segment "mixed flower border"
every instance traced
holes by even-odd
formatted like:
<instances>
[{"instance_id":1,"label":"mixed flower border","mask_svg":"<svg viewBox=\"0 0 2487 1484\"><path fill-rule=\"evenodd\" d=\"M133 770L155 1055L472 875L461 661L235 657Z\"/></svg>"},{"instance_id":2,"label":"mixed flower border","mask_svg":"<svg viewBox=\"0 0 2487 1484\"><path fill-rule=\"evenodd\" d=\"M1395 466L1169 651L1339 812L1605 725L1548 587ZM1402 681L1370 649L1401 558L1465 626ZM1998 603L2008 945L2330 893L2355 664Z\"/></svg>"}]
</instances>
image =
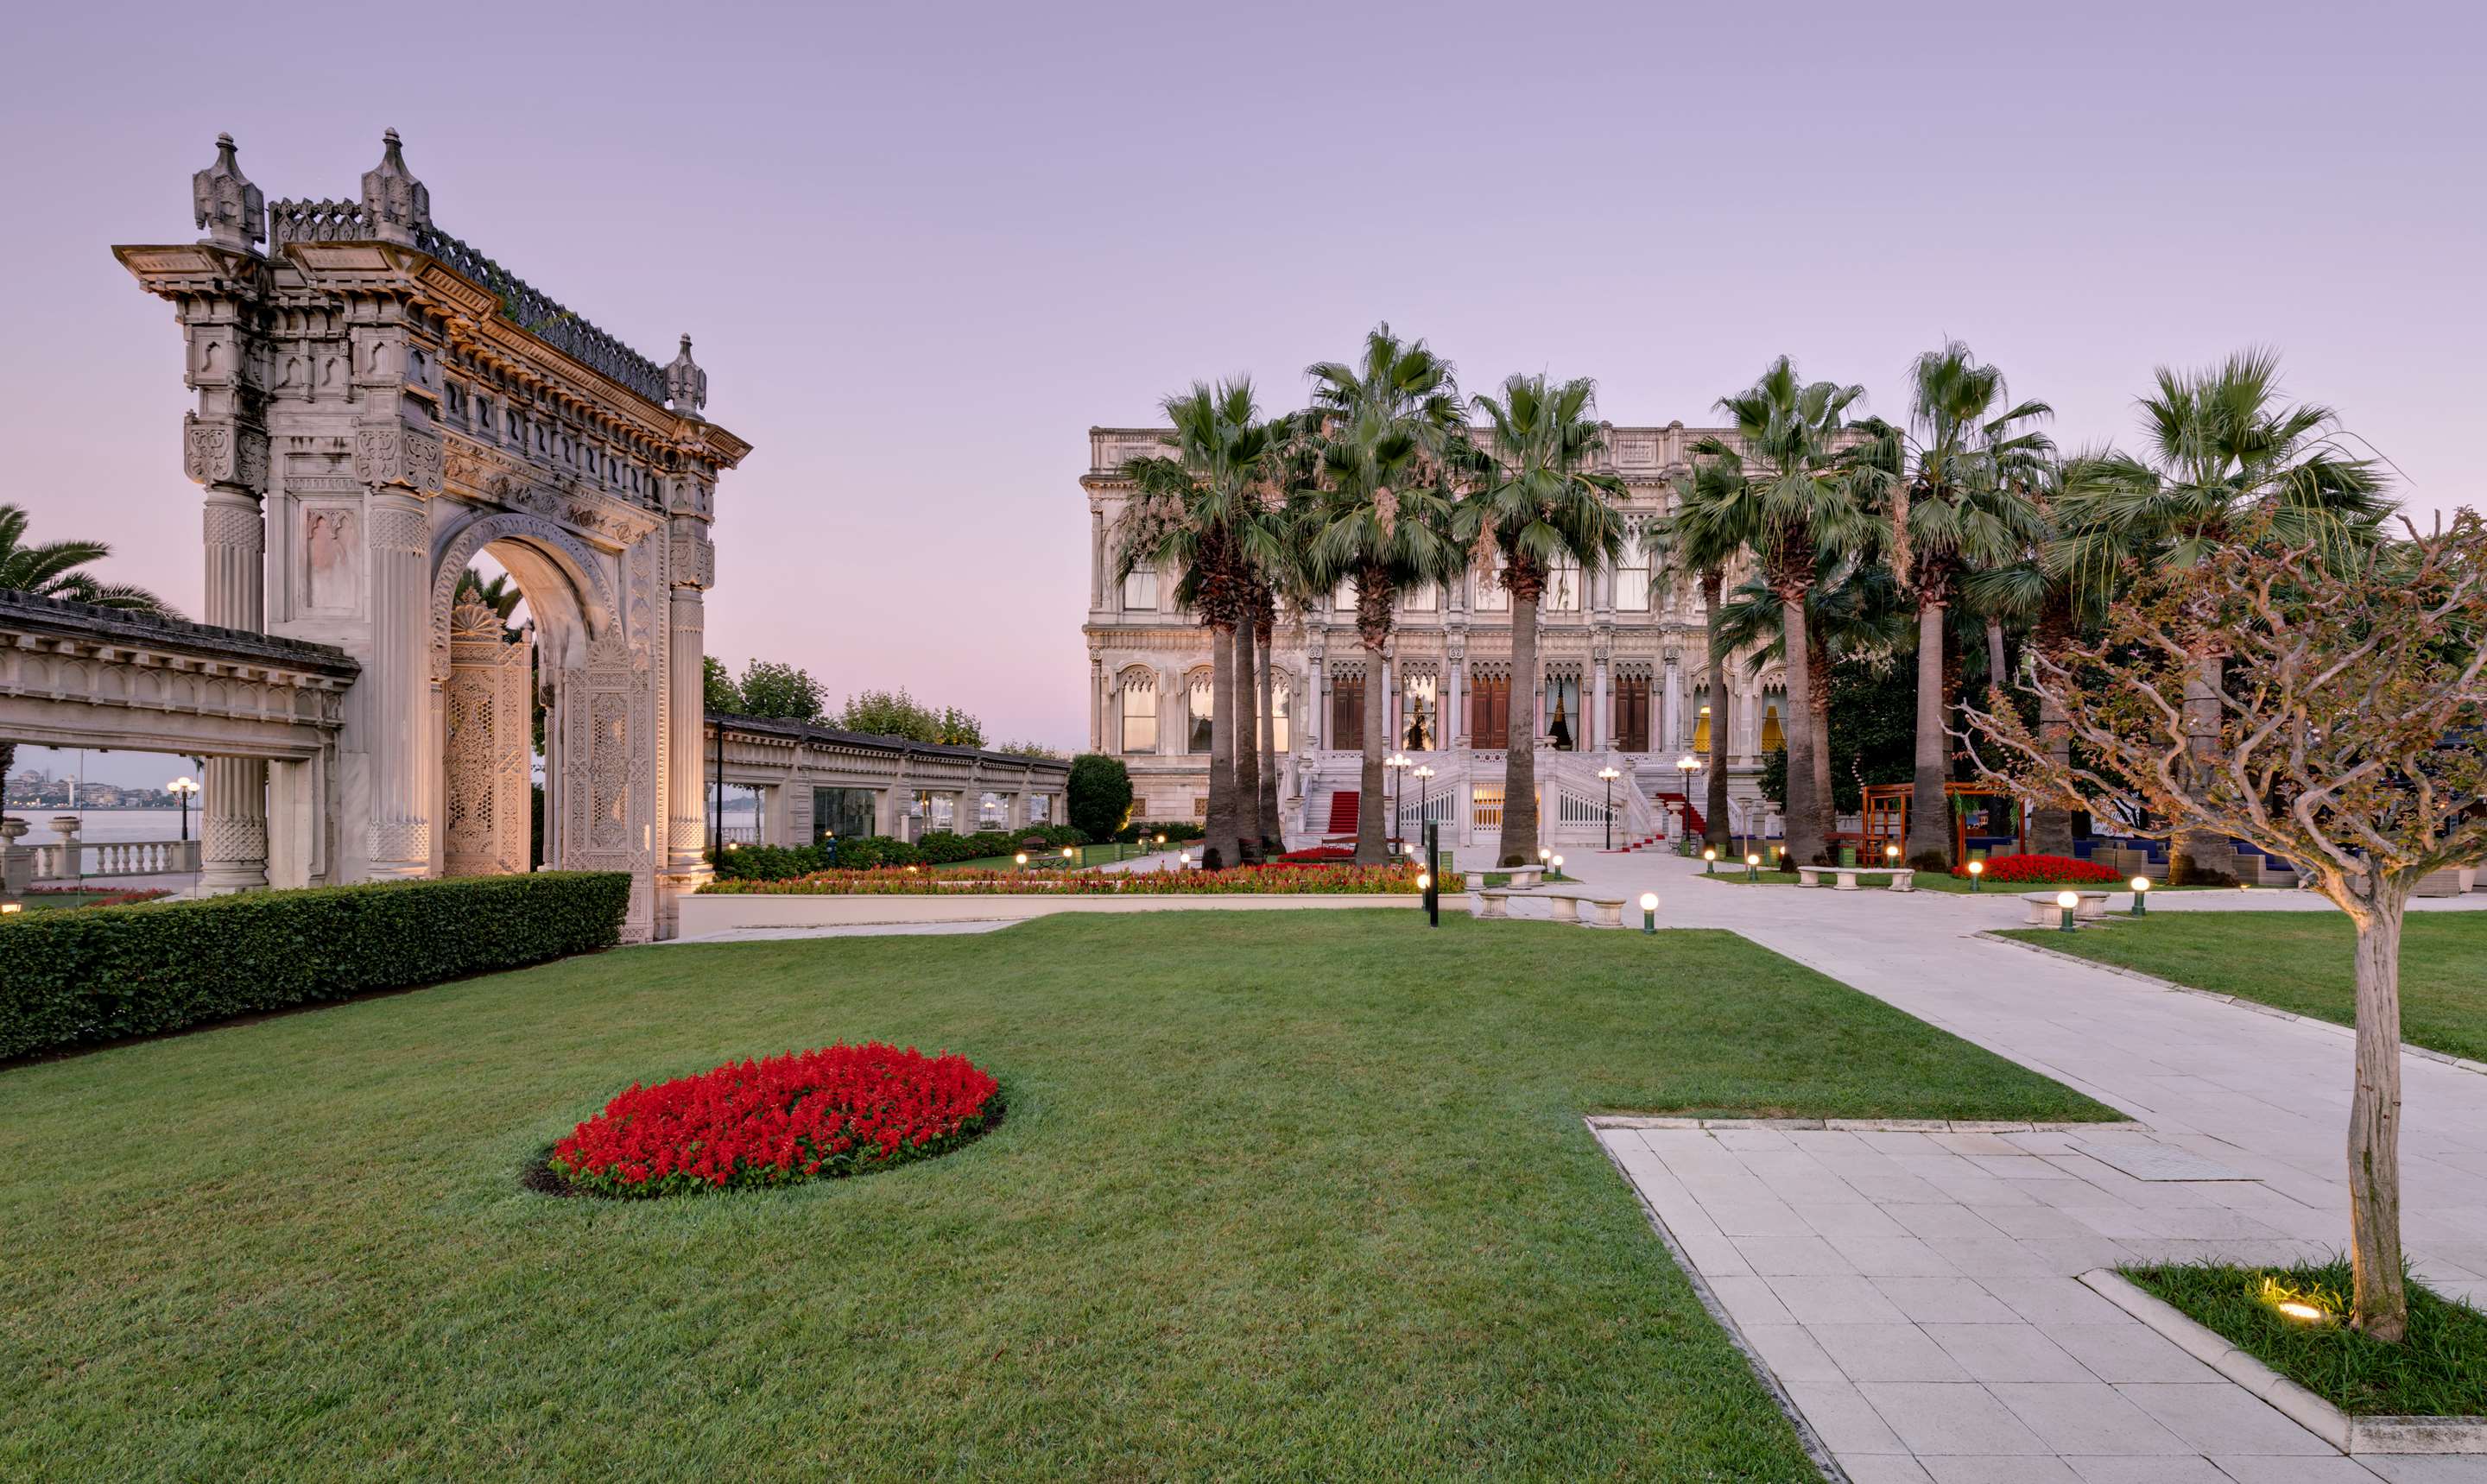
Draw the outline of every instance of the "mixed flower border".
<instances>
[{"instance_id":1,"label":"mixed flower border","mask_svg":"<svg viewBox=\"0 0 2487 1484\"><path fill-rule=\"evenodd\" d=\"M1274 865L1210 870L1121 872L1042 872L998 870L915 871L905 869L827 870L781 881L715 881L699 889L702 894L1012 895L1417 894L1419 870L1413 866L1345 866ZM1446 894L1464 890L1463 876L1445 872L1440 888Z\"/></svg>"},{"instance_id":2,"label":"mixed flower border","mask_svg":"<svg viewBox=\"0 0 2487 1484\"><path fill-rule=\"evenodd\" d=\"M959 1054L927 1054L878 1042L841 1044L723 1064L705 1073L628 1088L553 1146L542 1168L548 1193L643 1198L780 1186L870 1173L951 1152L994 1126L1005 1111L998 1080Z\"/></svg>"}]
</instances>

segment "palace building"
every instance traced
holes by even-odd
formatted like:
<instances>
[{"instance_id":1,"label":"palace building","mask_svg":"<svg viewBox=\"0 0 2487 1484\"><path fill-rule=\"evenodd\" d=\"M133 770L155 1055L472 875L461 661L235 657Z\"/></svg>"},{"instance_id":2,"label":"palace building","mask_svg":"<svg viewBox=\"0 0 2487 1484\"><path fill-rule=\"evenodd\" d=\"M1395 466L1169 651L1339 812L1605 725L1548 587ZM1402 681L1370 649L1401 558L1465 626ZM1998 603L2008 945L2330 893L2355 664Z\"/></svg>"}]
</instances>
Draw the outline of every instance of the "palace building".
<instances>
[{"instance_id":1,"label":"palace building","mask_svg":"<svg viewBox=\"0 0 2487 1484\"><path fill-rule=\"evenodd\" d=\"M1638 549L1637 535L1669 508L1691 444L1707 435L1734 442L1733 431L1677 425L1608 428L1608 469L1627 484L1623 514L1633 540L1613 571L1555 571L1542 605L1538 673L1512 673L1509 595L1490 572L1401 596L1390 646L1375 665L1357 638L1352 588L1310 611L1281 613L1272 653L1273 748L1280 755L1281 814L1292 845L1350 832L1357 815L1365 686L1385 687L1390 751L1409 758L1391 785L1401 828L1436 820L1446 843L1490 844L1499 838L1506 739L1512 706L1536 716L1542 829L1551 841L1628 843L1681 829L1688 801L1697 829L1707 783L1679 764L1690 756L1706 768L1713 725L1727 728L1734 830L1775 835L1779 821L1754 786L1763 756L1781 746L1787 700L1779 668L1731 664L1724 698L1709 695L1701 593L1693 575L1655 566ZM1091 750L1123 757L1133 779L1135 819L1195 819L1205 814L1212 691L1208 634L1194 616L1173 605L1174 577L1143 568L1116 581L1115 529L1131 488L1118 473L1128 460L1163 452L1160 428L1091 428L1084 488L1089 511L1092 563L1087 621Z\"/></svg>"}]
</instances>

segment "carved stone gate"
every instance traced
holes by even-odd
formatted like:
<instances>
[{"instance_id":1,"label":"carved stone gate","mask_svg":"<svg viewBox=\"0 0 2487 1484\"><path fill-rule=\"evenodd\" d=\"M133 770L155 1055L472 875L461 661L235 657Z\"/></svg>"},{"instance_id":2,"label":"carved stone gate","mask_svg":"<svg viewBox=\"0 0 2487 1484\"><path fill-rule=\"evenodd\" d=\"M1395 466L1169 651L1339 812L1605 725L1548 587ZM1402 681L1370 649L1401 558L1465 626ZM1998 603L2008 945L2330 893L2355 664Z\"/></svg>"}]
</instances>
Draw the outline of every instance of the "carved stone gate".
<instances>
[{"instance_id":1,"label":"carved stone gate","mask_svg":"<svg viewBox=\"0 0 2487 1484\"><path fill-rule=\"evenodd\" d=\"M503 795L451 786L481 734L464 728L451 612L459 575L486 549L517 580L535 622L539 697L545 703L545 862L564 868L626 869L636 877L625 936L668 936L673 895L704 878L701 728L702 594L714 576L709 535L716 481L750 446L703 417L707 381L685 337L676 359L660 367L433 225L428 189L409 173L393 130L355 200L265 201L240 170L229 136L192 184L199 242L114 249L144 288L175 305L197 405L183 422L184 471L204 487L209 622L338 646L361 664L340 736L337 847L320 871L280 873L279 886L410 877L525 866L524 796L512 856ZM220 756L206 774L206 884L232 891L269 883L267 764ZM499 727L495 708L488 773L527 766ZM279 811L301 809L296 792L277 791ZM491 845L477 847L487 806Z\"/></svg>"},{"instance_id":2,"label":"carved stone gate","mask_svg":"<svg viewBox=\"0 0 2487 1484\"><path fill-rule=\"evenodd\" d=\"M444 694L445 739L444 873L453 876L523 872L530 868L532 689L530 685L532 642L508 642L500 614L470 599L452 610L450 674Z\"/></svg>"}]
</instances>

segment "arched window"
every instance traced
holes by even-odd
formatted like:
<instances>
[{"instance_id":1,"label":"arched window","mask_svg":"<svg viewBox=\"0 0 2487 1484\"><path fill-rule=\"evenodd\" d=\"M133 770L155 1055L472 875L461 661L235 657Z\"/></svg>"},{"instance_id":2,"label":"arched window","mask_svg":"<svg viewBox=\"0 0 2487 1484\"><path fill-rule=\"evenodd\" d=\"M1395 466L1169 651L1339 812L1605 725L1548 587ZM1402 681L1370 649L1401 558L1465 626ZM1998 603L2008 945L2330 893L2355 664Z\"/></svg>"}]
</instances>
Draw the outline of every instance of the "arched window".
<instances>
[{"instance_id":1,"label":"arched window","mask_svg":"<svg viewBox=\"0 0 2487 1484\"><path fill-rule=\"evenodd\" d=\"M1157 721L1157 686L1154 673L1136 668L1124 673L1121 683L1121 751L1128 753L1155 752L1158 743Z\"/></svg>"},{"instance_id":2,"label":"arched window","mask_svg":"<svg viewBox=\"0 0 2487 1484\"><path fill-rule=\"evenodd\" d=\"M1291 694L1288 680L1282 675L1273 677L1271 695L1271 746L1273 754L1283 755L1292 750L1291 716Z\"/></svg>"},{"instance_id":3,"label":"arched window","mask_svg":"<svg viewBox=\"0 0 2487 1484\"><path fill-rule=\"evenodd\" d=\"M1692 751L1706 761L1712 747L1712 708L1708 701L1707 687L1696 689L1693 694L1694 702L1697 707Z\"/></svg>"},{"instance_id":4,"label":"arched window","mask_svg":"<svg viewBox=\"0 0 2487 1484\"><path fill-rule=\"evenodd\" d=\"M1782 717L1784 695L1771 694L1764 697L1759 751L1764 754L1784 749L1786 744Z\"/></svg>"},{"instance_id":5,"label":"arched window","mask_svg":"<svg viewBox=\"0 0 2487 1484\"><path fill-rule=\"evenodd\" d=\"M1206 669L1192 671L1187 677L1187 751L1193 754L1206 754L1212 751L1214 709L1213 673Z\"/></svg>"}]
</instances>

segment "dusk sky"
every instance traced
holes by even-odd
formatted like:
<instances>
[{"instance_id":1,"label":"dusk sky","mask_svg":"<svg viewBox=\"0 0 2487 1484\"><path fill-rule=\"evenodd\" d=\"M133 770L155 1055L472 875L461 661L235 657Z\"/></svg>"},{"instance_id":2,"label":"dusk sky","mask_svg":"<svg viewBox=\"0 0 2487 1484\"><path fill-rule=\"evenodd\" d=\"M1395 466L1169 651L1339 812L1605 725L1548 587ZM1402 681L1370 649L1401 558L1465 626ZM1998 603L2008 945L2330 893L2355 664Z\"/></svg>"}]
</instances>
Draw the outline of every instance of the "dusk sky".
<instances>
[{"instance_id":1,"label":"dusk sky","mask_svg":"<svg viewBox=\"0 0 2487 1484\"><path fill-rule=\"evenodd\" d=\"M2400 494L2417 510L2484 503L2474 473L2487 390L2487 123L2476 76L2487 26L2476 7L2161 4L2143 6L1398 7L808 6L32 7L14 21L0 182L10 206L0 497L31 508L37 539L100 536L117 547L103 574L154 587L189 614L200 605L199 494L180 472L180 344L172 319L109 256L111 243L191 240L189 180L225 129L266 196L350 196L393 125L442 226L661 363L686 329L713 379L709 414L758 447L721 485L709 648L738 669L752 654L806 666L833 694L895 685L979 714L993 736L1084 747L1085 428L1142 421L1189 379L1249 371L1273 408L1299 398L1306 363L1347 355L1377 319L1433 342L1477 391L1519 370L1596 377L1612 422L1692 424L1783 351L1809 375L1864 382L1875 412L1901 418L1904 364L1949 335L2007 369L2015 393L2054 402L2065 444L2124 437L2153 367L2277 346L2294 397L2326 402L2401 471Z\"/></svg>"}]
</instances>

